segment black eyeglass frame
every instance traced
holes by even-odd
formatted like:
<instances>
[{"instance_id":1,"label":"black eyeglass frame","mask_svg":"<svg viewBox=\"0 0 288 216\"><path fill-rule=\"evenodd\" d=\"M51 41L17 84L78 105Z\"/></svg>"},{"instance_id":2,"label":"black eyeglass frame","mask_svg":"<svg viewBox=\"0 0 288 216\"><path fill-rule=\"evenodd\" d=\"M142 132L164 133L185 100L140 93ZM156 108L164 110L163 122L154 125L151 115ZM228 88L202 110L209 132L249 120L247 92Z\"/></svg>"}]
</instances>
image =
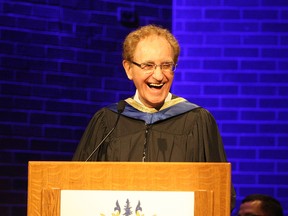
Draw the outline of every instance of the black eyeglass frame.
<instances>
[{"instance_id":1,"label":"black eyeglass frame","mask_svg":"<svg viewBox=\"0 0 288 216\"><path fill-rule=\"evenodd\" d=\"M129 61L133 64L137 66L143 70L146 71L150 72L152 72L155 71L158 66L160 67L161 71L169 72L174 73L176 69L177 64L175 64L172 62L163 63L159 65L158 65L154 63L138 63L134 61ZM166 71L162 69L163 65L165 65L166 64L171 64L172 67L171 70L167 71L169 70ZM149 70L145 70L144 66L142 65L146 65L149 64L152 66L152 65L154 66L152 70L151 68L151 71L148 69Z\"/></svg>"}]
</instances>

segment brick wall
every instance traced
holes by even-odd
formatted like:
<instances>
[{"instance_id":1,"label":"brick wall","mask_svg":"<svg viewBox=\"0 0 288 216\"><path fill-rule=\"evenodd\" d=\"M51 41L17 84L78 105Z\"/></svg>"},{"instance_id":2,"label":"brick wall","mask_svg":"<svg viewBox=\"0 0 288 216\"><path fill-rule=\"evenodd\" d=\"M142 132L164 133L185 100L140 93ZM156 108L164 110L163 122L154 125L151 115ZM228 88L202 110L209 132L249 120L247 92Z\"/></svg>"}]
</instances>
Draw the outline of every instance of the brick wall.
<instances>
[{"instance_id":1,"label":"brick wall","mask_svg":"<svg viewBox=\"0 0 288 216\"><path fill-rule=\"evenodd\" d=\"M112 0L16 0L0 0L0 68L1 72L0 141L0 209L1 215L14 216L26 215L27 183L27 162L35 160L55 160L60 161L71 160L72 155L89 120L96 110L103 106L129 96L134 92L134 87L127 79L121 63L121 48L124 37L136 26L151 23L156 23L171 29L172 17L171 2L165 0L150 2L144 0L135 2Z\"/></svg>"},{"instance_id":2,"label":"brick wall","mask_svg":"<svg viewBox=\"0 0 288 216\"><path fill-rule=\"evenodd\" d=\"M262 193L269 194L279 199L288 214L288 1L266 0L252 1L224 0L188 1L174 0L173 11L173 30L182 45L182 52L173 89L175 93L183 96L209 109L214 115L219 125L227 153L228 160L232 162L232 179L235 185L238 196L237 203L238 208L242 198L251 193Z\"/></svg>"},{"instance_id":3,"label":"brick wall","mask_svg":"<svg viewBox=\"0 0 288 216\"><path fill-rule=\"evenodd\" d=\"M173 92L209 109L215 116L222 134L228 158L232 163L232 178L238 194L238 203L246 195L253 192L259 192L273 195L281 201L287 212L288 206L288 96L288 2L278 0L240 1L219 0L193 1L189 0L155 1L120 2L116 0L25 0L1 0L0 5L0 88L1 94L0 117L0 210L2 215L26 215L27 165L28 160L70 160L78 142L92 114L100 107L131 95L134 91L132 84L127 80L121 65L121 44L124 37L134 26L152 23L156 23L172 29L182 45L182 52L173 87Z\"/></svg>"}]
</instances>

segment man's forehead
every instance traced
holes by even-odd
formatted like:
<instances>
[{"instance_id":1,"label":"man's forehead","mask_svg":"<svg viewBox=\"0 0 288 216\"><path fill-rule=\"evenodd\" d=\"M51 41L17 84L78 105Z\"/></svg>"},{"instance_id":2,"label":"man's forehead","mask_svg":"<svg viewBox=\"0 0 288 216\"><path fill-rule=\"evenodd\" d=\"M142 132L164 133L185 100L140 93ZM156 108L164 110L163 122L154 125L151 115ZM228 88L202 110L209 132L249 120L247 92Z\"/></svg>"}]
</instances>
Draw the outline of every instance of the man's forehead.
<instances>
[{"instance_id":1,"label":"man's forehead","mask_svg":"<svg viewBox=\"0 0 288 216\"><path fill-rule=\"evenodd\" d=\"M261 201L257 200L253 201L246 202L241 204L239 212L239 215L244 216L246 214L259 215L264 216L264 214L261 209Z\"/></svg>"}]
</instances>

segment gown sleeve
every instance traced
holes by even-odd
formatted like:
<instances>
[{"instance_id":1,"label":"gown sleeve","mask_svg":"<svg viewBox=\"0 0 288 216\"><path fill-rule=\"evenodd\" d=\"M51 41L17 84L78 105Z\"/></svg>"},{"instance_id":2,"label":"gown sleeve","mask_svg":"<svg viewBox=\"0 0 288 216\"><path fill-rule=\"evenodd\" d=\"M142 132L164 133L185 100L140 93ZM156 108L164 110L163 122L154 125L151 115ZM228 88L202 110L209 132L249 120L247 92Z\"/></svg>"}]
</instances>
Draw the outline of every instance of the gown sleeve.
<instances>
[{"instance_id":1,"label":"gown sleeve","mask_svg":"<svg viewBox=\"0 0 288 216\"><path fill-rule=\"evenodd\" d=\"M226 156L221 136L220 135L217 124L214 118L211 114L210 112L205 109L201 109L200 119L199 123L201 123L202 124L197 127L201 127L201 130L203 133L202 139L204 151L205 161L208 162L226 162Z\"/></svg>"},{"instance_id":2,"label":"gown sleeve","mask_svg":"<svg viewBox=\"0 0 288 216\"><path fill-rule=\"evenodd\" d=\"M99 111L93 116L85 130L85 131L77 147L72 159L74 161L85 161L93 151L107 133L108 130L105 119L105 112L103 109ZM90 159L95 161L96 159L97 152L96 151L92 158Z\"/></svg>"},{"instance_id":3,"label":"gown sleeve","mask_svg":"<svg viewBox=\"0 0 288 216\"><path fill-rule=\"evenodd\" d=\"M214 118L211 114L211 113L204 109L202 109L201 112L200 118L203 118L198 122L202 122L203 139L203 143L205 159L208 162L227 162L226 154L224 148L221 136L220 135L217 124ZM236 193L233 184L231 184L231 211L234 209L236 200Z\"/></svg>"}]
</instances>

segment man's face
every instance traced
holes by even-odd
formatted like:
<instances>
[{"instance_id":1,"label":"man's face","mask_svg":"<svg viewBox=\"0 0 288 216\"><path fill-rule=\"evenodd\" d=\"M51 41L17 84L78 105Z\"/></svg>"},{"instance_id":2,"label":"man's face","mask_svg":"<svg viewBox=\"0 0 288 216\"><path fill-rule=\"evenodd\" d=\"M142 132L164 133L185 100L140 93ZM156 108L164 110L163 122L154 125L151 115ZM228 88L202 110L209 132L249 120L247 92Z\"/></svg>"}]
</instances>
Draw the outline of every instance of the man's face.
<instances>
[{"instance_id":1,"label":"man's face","mask_svg":"<svg viewBox=\"0 0 288 216\"><path fill-rule=\"evenodd\" d=\"M126 73L129 79L132 80L139 93L139 98L142 103L146 106L152 108L159 108L163 105L164 101L168 94L170 90L174 76L173 71L165 72L161 70L159 66L154 70L150 73L146 73L144 70L133 64L129 62L124 60L123 63ZM165 63L169 63L173 62L174 53L172 48L165 38L156 36L149 36L138 43L135 50L133 61L139 64L146 63L155 64L159 65Z\"/></svg>"},{"instance_id":2,"label":"man's face","mask_svg":"<svg viewBox=\"0 0 288 216\"><path fill-rule=\"evenodd\" d=\"M238 216L267 216L261 209L261 201L257 200L255 201L247 202L243 203L240 205L240 209L238 213Z\"/></svg>"}]
</instances>

